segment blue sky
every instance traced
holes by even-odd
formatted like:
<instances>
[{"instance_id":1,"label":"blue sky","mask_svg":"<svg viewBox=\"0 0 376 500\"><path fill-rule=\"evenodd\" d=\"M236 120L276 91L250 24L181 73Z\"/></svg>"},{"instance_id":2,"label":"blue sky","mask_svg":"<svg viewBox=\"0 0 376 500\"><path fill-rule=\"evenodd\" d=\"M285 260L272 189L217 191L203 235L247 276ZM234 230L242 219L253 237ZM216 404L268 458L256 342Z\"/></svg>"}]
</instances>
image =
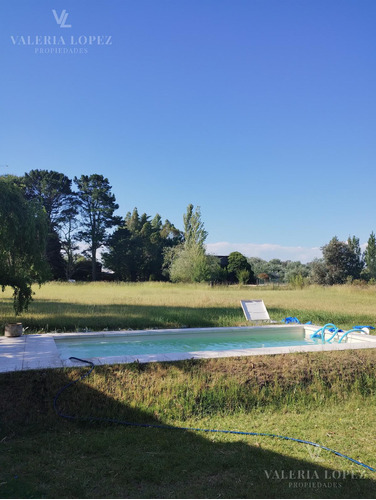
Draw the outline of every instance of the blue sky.
<instances>
[{"instance_id":1,"label":"blue sky","mask_svg":"<svg viewBox=\"0 0 376 500\"><path fill-rule=\"evenodd\" d=\"M0 172L20 175L34 168L62 171L70 177L96 173L108 176L123 215L134 208L153 216L158 213L182 229L182 216L189 202L200 206L208 237L208 251L222 255L237 249L250 256L308 261L320 254L319 248L335 235L344 240L354 233L364 245L372 231L376 231L376 206L374 202L376 143L376 63L376 1L370 0L171 0L2 0L0 6L1 109L0 136ZM49 45L44 37L55 37L66 44ZM89 37L100 37L101 45L89 44Z\"/></svg>"}]
</instances>

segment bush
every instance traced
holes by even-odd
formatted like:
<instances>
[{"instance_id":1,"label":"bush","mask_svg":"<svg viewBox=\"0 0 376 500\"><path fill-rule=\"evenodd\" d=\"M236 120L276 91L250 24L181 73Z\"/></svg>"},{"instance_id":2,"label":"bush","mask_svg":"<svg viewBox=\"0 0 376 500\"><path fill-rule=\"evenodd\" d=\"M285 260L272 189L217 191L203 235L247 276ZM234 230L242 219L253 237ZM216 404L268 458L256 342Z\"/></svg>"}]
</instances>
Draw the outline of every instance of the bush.
<instances>
[{"instance_id":1,"label":"bush","mask_svg":"<svg viewBox=\"0 0 376 500\"><path fill-rule=\"evenodd\" d=\"M218 259L213 256L207 256L201 248L196 246L191 246L187 247L184 247L177 253L173 259L169 269L170 278L172 282L183 282L187 283L194 282L217 281L221 281L221 270Z\"/></svg>"},{"instance_id":2,"label":"bush","mask_svg":"<svg viewBox=\"0 0 376 500\"><path fill-rule=\"evenodd\" d=\"M362 287L366 287L368 284L365 280L361 279L354 279L351 284L354 286Z\"/></svg>"},{"instance_id":3,"label":"bush","mask_svg":"<svg viewBox=\"0 0 376 500\"><path fill-rule=\"evenodd\" d=\"M229 275L229 281L238 282L244 284L255 282L255 277L251 266L248 261L246 257L239 252L231 252L228 258L228 264L227 268Z\"/></svg>"},{"instance_id":4,"label":"bush","mask_svg":"<svg viewBox=\"0 0 376 500\"><path fill-rule=\"evenodd\" d=\"M297 274L297 275L291 277L289 283L292 288L297 289L302 289L306 286L307 282L307 281L301 274Z\"/></svg>"},{"instance_id":5,"label":"bush","mask_svg":"<svg viewBox=\"0 0 376 500\"><path fill-rule=\"evenodd\" d=\"M250 278L250 273L249 271L245 269L240 269L236 274L239 284L245 285L249 282Z\"/></svg>"}]
</instances>

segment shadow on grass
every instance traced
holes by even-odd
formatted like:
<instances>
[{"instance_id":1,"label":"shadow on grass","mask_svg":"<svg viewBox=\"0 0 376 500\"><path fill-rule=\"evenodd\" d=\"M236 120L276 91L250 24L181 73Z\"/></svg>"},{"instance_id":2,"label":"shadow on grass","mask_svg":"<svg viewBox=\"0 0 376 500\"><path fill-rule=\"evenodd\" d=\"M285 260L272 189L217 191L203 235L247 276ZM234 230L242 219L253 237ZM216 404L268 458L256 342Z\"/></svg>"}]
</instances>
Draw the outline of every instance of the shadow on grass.
<instances>
[{"instance_id":1,"label":"shadow on grass","mask_svg":"<svg viewBox=\"0 0 376 500\"><path fill-rule=\"evenodd\" d=\"M30 310L17 318L28 328L27 333L59 331L64 332L139 329L162 328L206 327L214 327L248 325L240 306L226 307L194 307L139 305L135 304L80 304L61 301L39 299L30 306ZM273 320L280 321L287 316L297 316L302 323L312 321L316 324L323 324L329 321L340 325L351 324L355 321L372 324L372 318L356 317L352 315L336 314L318 311L288 310L281 308L268 308L270 316ZM9 309L9 314L4 313L4 322L14 319L12 315L10 298L5 309Z\"/></svg>"},{"instance_id":2,"label":"shadow on grass","mask_svg":"<svg viewBox=\"0 0 376 500\"><path fill-rule=\"evenodd\" d=\"M213 498L217 497L238 498L311 498L315 497L330 498L374 498L376 481L361 476L363 471L360 467L356 470L357 476L352 477L340 471L341 467L351 468L338 457L338 470L323 467L311 460L308 451L306 460L291 458L295 447L302 447L297 443L286 443L286 455L264 449L269 438L251 438L199 433L188 431L133 427L86 421L67 421L56 416L52 402L57 390L82 374L86 369L44 370L2 374L0 378L0 389L2 396L0 404L1 432L0 497L5 498L184 498ZM159 415L132 407L132 401L124 401L120 392L109 396L97 388L111 386L109 371L98 369L88 378L65 391L59 400L59 409L65 413L79 417L91 416L158 425L165 423ZM121 374L122 366L114 366L111 377Z\"/></svg>"}]
</instances>

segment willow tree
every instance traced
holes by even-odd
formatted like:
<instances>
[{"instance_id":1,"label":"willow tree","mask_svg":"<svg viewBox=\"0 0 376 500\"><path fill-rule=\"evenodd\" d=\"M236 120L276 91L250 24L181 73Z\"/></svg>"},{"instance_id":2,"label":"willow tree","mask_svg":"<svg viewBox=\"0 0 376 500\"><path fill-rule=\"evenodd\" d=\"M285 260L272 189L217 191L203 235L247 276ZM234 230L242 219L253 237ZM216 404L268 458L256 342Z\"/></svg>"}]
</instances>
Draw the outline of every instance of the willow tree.
<instances>
[{"instance_id":1,"label":"willow tree","mask_svg":"<svg viewBox=\"0 0 376 500\"><path fill-rule=\"evenodd\" d=\"M40 284L48 278L48 268L45 258L46 243L48 228L46 213L41 204L36 200L27 201L24 197L21 189L3 177L0 181L0 285L3 291L8 286L13 287L14 308L16 315L27 309L33 293L32 288L33 283Z\"/></svg>"}]
</instances>

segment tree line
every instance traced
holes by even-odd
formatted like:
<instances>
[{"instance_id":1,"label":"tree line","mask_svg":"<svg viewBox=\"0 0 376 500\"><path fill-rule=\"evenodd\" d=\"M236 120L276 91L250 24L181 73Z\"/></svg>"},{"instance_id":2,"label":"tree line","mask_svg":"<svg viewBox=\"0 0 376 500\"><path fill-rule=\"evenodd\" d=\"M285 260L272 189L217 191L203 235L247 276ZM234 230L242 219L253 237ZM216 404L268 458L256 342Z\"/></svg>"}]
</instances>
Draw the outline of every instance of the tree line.
<instances>
[{"instance_id":1,"label":"tree line","mask_svg":"<svg viewBox=\"0 0 376 500\"><path fill-rule=\"evenodd\" d=\"M311 284L329 285L352 283L367 283L376 284L376 238L373 231L368 240L365 252L361 249L359 239L354 236L348 238L346 242L339 240L335 235L329 243L321 247L323 256L319 259L315 259L305 265L298 261L282 261L278 259L273 259L269 261L254 257L248 259L258 279L264 282L280 282L296 284Z\"/></svg>"},{"instance_id":2,"label":"tree line","mask_svg":"<svg viewBox=\"0 0 376 500\"><path fill-rule=\"evenodd\" d=\"M160 215L150 216L145 213L140 215L137 208L122 217L115 215L118 206L108 179L99 174L83 175L70 179L64 174L55 171L41 170L32 170L23 176L0 176L0 286L13 286L16 311L21 311L31 301L31 283L49 280L81 280L114 279L124 281L168 280L175 282L250 283L274 281L302 284L309 282L325 285L340 284L355 280L376 281L376 242L374 232L370 236L366 250L362 252L357 238L353 236L346 242L340 242L336 236L326 245L322 247L323 257L307 264L276 259L268 261L256 257L248 258L238 252L233 252L228 256L220 258L206 254L205 242L208 235L201 217L200 208L189 204L183 217L183 230L177 229L167 218L164 222ZM111 273L103 273L98 258L98 249L104 249L101 258L102 263Z\"/></svg>"}]
</instances>

